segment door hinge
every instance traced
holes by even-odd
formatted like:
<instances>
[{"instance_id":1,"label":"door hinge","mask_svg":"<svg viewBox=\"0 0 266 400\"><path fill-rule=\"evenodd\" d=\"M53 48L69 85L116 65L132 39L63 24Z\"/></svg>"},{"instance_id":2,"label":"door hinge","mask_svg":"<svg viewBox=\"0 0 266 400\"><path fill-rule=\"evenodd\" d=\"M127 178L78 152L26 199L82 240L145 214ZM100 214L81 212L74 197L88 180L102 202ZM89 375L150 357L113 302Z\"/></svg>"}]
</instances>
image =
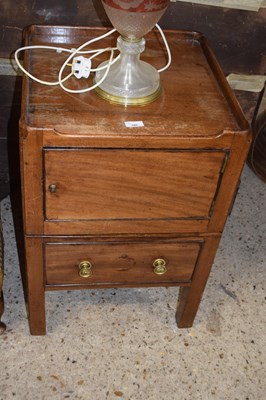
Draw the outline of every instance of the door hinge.
<instances>
[{"instance_id":1,"label":"door hinge","mask_svg":"<svg viewBox=\"0 0 266 400\"><path fill-rule=\"evenodd\" d=\"M213 212L216 202L217 196L219 192L220 187L223 175L226 169L228 162L229 158L229 154L227 153L225 153L225 155L222 166L220 172L219 180L218 180L216 192L210 207L209 216L211 216Z\"/></svg>"},{"instance_id":2,"label":"door hinge","mask_svg":"<svg viewBox=\"0 0 266 400\"><path fill-rule=\"evenodd\" d=\"M216 198L214 198L211 204L211 206L209 212L209 216L212 216L213 211L215 206L216 200Z\"/></svg>"},{"instance_id":3,"label":"door hinge","mask_svg":"<svg viewBox=\"0 0 266 400\"><path fill-rule=\"evenodd\" d=\"M222 167L220 173L221 175L224 174L225 170L227 166L229 157L228 154L225 154L225 156Z\"/></svg>"}]
</instances>

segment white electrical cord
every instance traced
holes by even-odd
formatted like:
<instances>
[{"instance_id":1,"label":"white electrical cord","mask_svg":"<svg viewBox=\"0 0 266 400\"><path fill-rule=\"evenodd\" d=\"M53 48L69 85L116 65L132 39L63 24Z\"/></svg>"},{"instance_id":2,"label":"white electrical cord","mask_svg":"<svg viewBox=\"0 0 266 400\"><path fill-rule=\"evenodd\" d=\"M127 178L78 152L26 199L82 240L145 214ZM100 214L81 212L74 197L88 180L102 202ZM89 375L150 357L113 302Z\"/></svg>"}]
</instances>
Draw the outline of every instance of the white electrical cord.
<instances>
[{"instance_id":1,"label":"white electrical cord","mask_svg":"<svg viewBox=\"0 0 266 400\"><path fill-rule=\"evenodd\" d=\"M80 89L75 90L73 89L69 89L67 88L63 85L64 79L62 79L62 75L65 68L72 57L72 55L65 61L60 70L58 76L59 84L62 89L70 93L74 93L76 94L80 93L84 93L92 90L99 86L105 79L109 72L111 66L113 62L114 49L112 48L107 48L102 51L100 51L94 55L96 56L104 51L110 51L111 53L109 60L106 66L106 70L102 78L96 83L88 88L80 90ZM94 70L97 71L97 69Z\"/></svg>"},{"instance_id":2,"label":"white electrical cord","mask_svg":"<svg viewBox=\"0 0 266 400\"><path fill-rule=\"evenodd\" d=\"M104 81L108 74L111 66L120 58L120 55L114 58L114 52L118 49L110 47L102 49L90 50L83 50L85 47L110 35L117 30L113 29L100 36L86 42L76 49L70 49L54 46L39 45L25 46L17 49L14 55L15 60L18 66L28 77L37 82L44 85L53 86L59 85L64 91L75 94L88 92L96 88ZM59 53L64 52L71 53L61 67L58 74L58 80L53 82L41 80L30 73L23 67L19 60L18 55L21 51L30 50L33 49L44 49L55 50ZM87 66L86 77L88 77L90 72L100 71L105 69L105 72L100 80L96 83L88 88L75 90L67 88L64 84L70 77L74 75L79 78L83 76L75 73L75 67L79 61L78 57L74 57L78 54L92 54L86 61ZM106 51L111 53L108 61L103 67L91 68L91 60ZM155 25L160 32L166 48L168 56L168 61L166 65L157 71L160 73L166 70L171 65L171 52L165 36L162 30L158 24ZM72 66L72 72L63 78L62 76L64 71L67 66ZM74 64L68 64L73 60Z\"/></svg>"},{"instance_id":3,"label":"white electrical cord","mask_svg":"<svg viewBox=\"0 0 266 400\"><path fill-rule=\"evenodd\" d=\"M166 70L170 65L172 60L171 53L167 40L164 34L162 29L161 28L157 23L156 25L156 27L159 31L161 35L164 42L165 47L166 47L168 58L168 63L162 68L157 71L160 73Z\"/></svg>"},{"instance_id":4,"label":"white electrical cord","mask_svg":"<svg viewBox=\"0 0 266 400\"><path fill-rule=\"evenodd\" d=\"M105 68L107 72L103 76L105 80L111 65L118 60L119 56L114 59L114 52L118 48L110 48L91 50L82 51L85 47L114 33L117 29L112 29L112 30L100 36L90 40L83 44L77 49L70 49L54 46L46 46L42 45L26 46L20 48L15 52L14 57L17 64L20 69L29 77L33 80L44 85L53 86L59 85L66 91L72 93L83 93L89 91L93 89L97 86L102 83L103 79L96 84L91 87L85 89L79 90L72 90L67 88L62 84L66 81L72 76L74 75L74 65L71 73L66 76L67 77L62 78L62 74L65 68L72 59L78 54L87 54L94 53L89 59L90 60L102 53L106 51L110 51L111 52L109 60L106 66L100 68L90 69L93 71L101 70ZM44 49L55 50L59 53L64 52L71 53L60 69L58 75L58 80L53 82L47 81L42 80L34 76L27 71L22 65L19 60L18 55L21 51L28 50L32 49Z\"/></svg>"},{"instance_id":5,"label":"white electrical cord","mask_svg":"<svg viewBox=\"0 0 266 400\"><path fill-rule=\"evenodd\" d=\"M18 58L18 55L21 51L35 49L48 49L53 50L53 49L59 52L72 52L72 50L57 47L51 46L45 46L38 45L34 46L25 46L18 49L16 51L14 55L15 60L19 68L29 77L33 80L44 85L51 85L51 86L55 85L59 85L59 81L53 82L45 81L40 79L36 77L31 74L23 67ZM65 79L66 80L71 76L74 74L70 73Z\"/></svg>"}]
</instances>

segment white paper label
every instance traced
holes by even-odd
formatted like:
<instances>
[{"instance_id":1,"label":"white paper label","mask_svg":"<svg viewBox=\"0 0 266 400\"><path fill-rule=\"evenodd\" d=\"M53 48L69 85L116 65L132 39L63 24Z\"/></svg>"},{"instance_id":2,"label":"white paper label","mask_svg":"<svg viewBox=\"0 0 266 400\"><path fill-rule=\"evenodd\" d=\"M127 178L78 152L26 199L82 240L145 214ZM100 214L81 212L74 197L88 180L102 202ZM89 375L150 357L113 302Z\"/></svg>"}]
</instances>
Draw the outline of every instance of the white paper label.
<instances>
[{"instance_id":1,"label":"white paper label","mask_svg":"<svg viewBox=\"0 0 266 400\"><path fill-rule=\"evenodd\" d=\"M144 125L143 121L126 121L125 124L126 127L131 128L144 127Z\"/></svg>"}]
</instances>

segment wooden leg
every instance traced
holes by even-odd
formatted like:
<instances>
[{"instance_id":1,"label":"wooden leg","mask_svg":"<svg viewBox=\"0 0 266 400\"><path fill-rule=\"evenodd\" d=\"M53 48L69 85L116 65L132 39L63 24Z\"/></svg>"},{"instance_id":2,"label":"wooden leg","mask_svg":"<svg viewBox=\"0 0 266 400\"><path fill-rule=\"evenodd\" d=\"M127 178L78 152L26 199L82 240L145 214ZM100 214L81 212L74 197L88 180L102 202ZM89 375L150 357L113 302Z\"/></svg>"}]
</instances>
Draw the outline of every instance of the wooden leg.
<instances>
[{"instance_id":1,"label":"wooden leg","mask_svg":"<svg viewBox=\"0 0 266 400\"><path fill-rule=\"evenodd\" d=\"M0 336L6 329L6 325L2 322L1 321L1 317L4 311L4 302L3 293L4 292L0 291Z\"/></svg>"},{"instance_id":2,"label":"wooden leg","mask_svg":"<svg viewBox=\"0 0 266 400\"><path fill-rule=\"evenodd\" d=\"M220 240L220 236L216 236L207 238L204 244L200 254L196 268L194 272L191 285L188 287L180 287L177 311L176 316L177 324L179 328L187 328L192 327L195 318L208 278Z\"/></svg>"},{"instance_id":3,"label":"wooden leg","mask_svg":"<svg viewBox=\"0 0 266 400\"><path fill-rule=\"evenodd\" d=\"M46 335L45 307L45 296L44 283L43 260L42 242L42 238L29 238L27 237L25 241L26 268L27 286L26 293L28 312L30 331L32 335Z\"/></svg>"},{"instance_id":4,"label":"wooden leg","mask_svg":"<svg viewBox=\"0 0 266 400\"><path fill-rule=\"evenodd\" d=\"M187 287L181 287L179 291L178 303L177 307L176 318L177 324L179 328L188 328L192 327L195 315L194 318L189 312L189 315L186 315L185 309L187 308L188 302L189 293L191 289Z\"/></svg>"},{"instance_id":5,"label":"wooden leg","mask_svg":"<svg viewBox=\"0 0 266 400\"><path fill-rule=\"evenodd\" d=\"M4 323L2 321L1 323L1 318L3 314L4 310L4 299L2 290L3 282L4 269L3 260L3 241L1 225L1 220L0 222L0 334L1 334L5 331L6 327Z\"/></svg>"}]
</instances>

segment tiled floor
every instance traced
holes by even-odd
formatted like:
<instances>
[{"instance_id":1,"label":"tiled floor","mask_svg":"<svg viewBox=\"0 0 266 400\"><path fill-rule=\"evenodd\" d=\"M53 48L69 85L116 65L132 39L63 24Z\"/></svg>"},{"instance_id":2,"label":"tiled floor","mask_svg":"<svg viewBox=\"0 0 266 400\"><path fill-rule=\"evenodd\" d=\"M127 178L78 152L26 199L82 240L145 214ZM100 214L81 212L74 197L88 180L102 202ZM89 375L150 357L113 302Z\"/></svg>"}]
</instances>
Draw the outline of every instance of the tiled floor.
<instances>
[{"instance_id":1,"label":"tiled floor","mask_svg":"<svg viewBox=\"0 0 266 400\"><path fill-rule=\"evenodd\" d=\"M7 325L7 331L0 339L0 399L39 400L62 399L107 400L112 399L151 400L264 400L266 391L266 311L265 302L266 232L266 186L249 169L245 167L239 192L231 215L228 220L224 234L193 329L178 330L175 323L175 311L178 292L177 288L127 289L47 293L47 337L32 337L29 333L21 283L9 198L1 202L5 241L5 293L6 309L3 320Z\"/></svg>"}]
</instances>

